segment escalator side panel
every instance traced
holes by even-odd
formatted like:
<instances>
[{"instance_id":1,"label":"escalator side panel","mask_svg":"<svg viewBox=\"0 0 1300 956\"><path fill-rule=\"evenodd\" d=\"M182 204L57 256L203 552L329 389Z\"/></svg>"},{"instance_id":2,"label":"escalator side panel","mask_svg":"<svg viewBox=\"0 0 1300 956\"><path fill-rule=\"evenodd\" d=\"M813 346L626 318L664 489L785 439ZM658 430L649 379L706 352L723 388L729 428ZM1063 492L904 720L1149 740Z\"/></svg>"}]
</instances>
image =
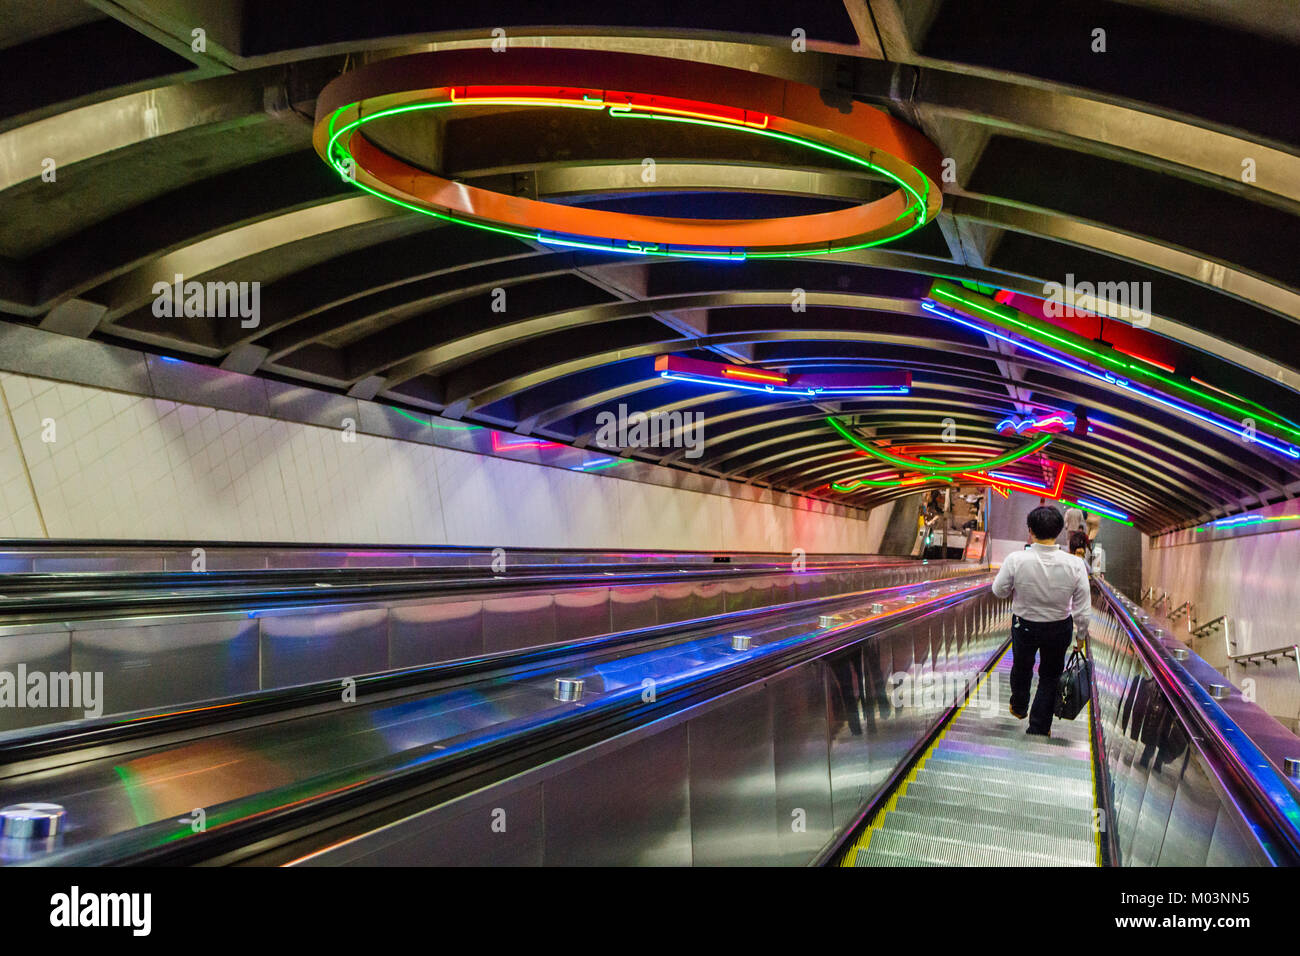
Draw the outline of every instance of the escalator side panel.
<instances>
[{"instance_id":1,"label":"escalator side panel","mask_svg":"<svg viewBox=\"0 0 1300 956\"><path fill-rule=\"evenodd\" d=\"M394 607L389 614L389 666L393 668L411 667L478 656L484 653L483 610L481 601L451 601Z\"/></svg>"},{"instance_id":2,"label":"escalator side panel","mask_svg":"<svg viewBox=\"0 0 1300 956\"><path fill-rule=\"evenodd\" d=\"M261 679L265 686L284 686L356 676L386 669L388 662L388 613L384 608L340 612L330 615L269 615L262 619L261 654Z\"/></svg>"},{"instance_id":3,"label":"escalator side panel","mask_svg":"<svg viewBox=\"0 0 1300 956\"><path fill-rule=\"evenodd\" d=\"M724 703L689 722L690 816L693 864L707 866L776 864L780 857L777 833L776 779L773 716L769 694L762 686L733 696Z\"/></svg>"},{"instance_id":4,"label":"escalator side panel","mask_svg":"<svg viewBox=\"0 0 1300 956\"><path fill-rule=\"evenodd\" d=\"M780 863L799 866L815 855L831 838L834 833L828 748L825 664L816 661L812 666L797 668L768 683L767 690L771 703L776 784L776 830L780 846Z\"/></svg>"},{"instance_id":5,"label":"escalator side panel","mask_svg":"<svg viewBox=\"0 0 1300 956\"><path fill-rule=\"evenodd\" d=\"M1168 823L1157 862L1158 866L1205 866L1220 804L1197 757L1190 754L1175 792Z\"/></svg>"},{"instance_id":6,"label":"escalator side panel","mask_svg":"<svg viewBox=\"0 0 1300 956\"><path fill-rule=\"evenodd\" d=\"M862 648L854 648L828 658L825 669L828 721L829 761L834 827L838 830L848 824L869 793L870 759L867 729L875 726L876 718L866 698L863 675ZM882 655L882 661L893 661L890 655Z\"/></svg>"},{"instance_id":7,"label":"escalator side panel","mask_svg":"<svg viewBox=\"0 0 1300 956\"><path fill-rule=\"evenodd\" d=\"M257 691L261 673L258 623L243 616L226 615L224 619L195 621L182 635L157 626L105 626L71 631L71 672L102 674L104 698L100 703L104 715L153 707L161 689L184 700L207 700ZM0 715L0 729L11 729L7 719L14 712L7 708ZM41 723L52 722L51 715L46 714ZM28 658L28 672L36 669Z\"/></svg>"},{"instance_id":8,"label":"escalator side panel","mask_svg":"<svg viewBox=\"0 0 1300 956\"><path fill-rule=\"evenodd\" d=\"M689 776L688 726L683 722L657 733L641 736L622 747L605 751L594 759L568 766L567 771L546 780L543 787L544 831L543 861L547 865L599 865L690 866L692 859L692 839Z\"/></svg>"}]
</instances>

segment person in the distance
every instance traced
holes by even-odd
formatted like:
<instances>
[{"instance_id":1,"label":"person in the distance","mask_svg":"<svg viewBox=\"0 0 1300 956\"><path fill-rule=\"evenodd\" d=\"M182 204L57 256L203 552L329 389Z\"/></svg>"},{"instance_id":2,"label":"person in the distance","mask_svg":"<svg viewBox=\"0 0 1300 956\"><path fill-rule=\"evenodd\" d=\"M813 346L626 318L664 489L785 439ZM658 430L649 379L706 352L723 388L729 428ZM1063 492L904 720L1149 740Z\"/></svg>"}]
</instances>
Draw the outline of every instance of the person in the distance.
<instances>
[{"instance_id":1,"label":"person in the distance","mask_svg":"<svg viewBox=\"0 0 1300 956\"><path fill-rule=\"evenodd\" d=\"M1088 629L1090 598L1088 571L1084 562L1055 546L1065 524L1062 514L1052 506L1041 506L1031 510L1026 520L1034 543L1024 550L1010 553L1002 563L991 589L998 598L1012 597L1012 666L1010 712L1019 719L1028 718L1028 735L1050 736L1059 682L1075 626L1078 630L1076 649L1083 651ZM1038 660L1039 683L1031 708L1029 698L1036 656Z\"/></svg>"}]
</instances>

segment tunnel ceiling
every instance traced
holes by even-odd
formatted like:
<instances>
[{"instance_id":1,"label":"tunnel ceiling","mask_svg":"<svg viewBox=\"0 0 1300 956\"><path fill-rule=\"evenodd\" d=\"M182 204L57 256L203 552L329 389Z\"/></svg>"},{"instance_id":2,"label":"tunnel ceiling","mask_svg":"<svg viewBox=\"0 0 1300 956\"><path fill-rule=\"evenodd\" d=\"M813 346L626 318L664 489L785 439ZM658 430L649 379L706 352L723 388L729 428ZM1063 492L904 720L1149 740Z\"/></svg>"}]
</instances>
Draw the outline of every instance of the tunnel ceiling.
<instances>
[{"instance_id":1,"label":"tunnel ceiling","mask_svg":"<svg viewBox=\"0 0 1300 956\"><path fill-rule=\"evenodd\" d=\"M1295 495L1300 462L1128 387L922 308L940 278L1039 317L1046 282L1149 282L1150 326L1090 315L1044 322L1165 370L1164 396L1210 392L1286 425L1300 419L1296 323L1300 316L1300 113L1289 100L1300 86L1300 31L1289 2L1002 0L592 4L499 0L483 7L376 0L339 9L306 0L212 0L198 22L184 2L2 2L3 94L0 110L0 307L6 321L118 343L590 448L601 410L702 412L704 455L663 448L622 449L627 456L864 507L915 491L914 486L835 489L880 469L826 424L833 414L863 440L909 455L981 461L1025 442L997 424L1056 411L1087 414L1091 435L1059 434L1040 459L1013 466L1020 478L1041 482L1066 463L1068 495L1106 503L1152 534ZM310 144L317 95L328 82L360 64L400 54L488 45L496 28L513 44L632 52L728 66L820 87L828 103L858 100L921 130L951 163L940 214L925 227L891 244L810 259L713 262L562 247L440 222L366 196L326 167ZM583 163L568 162L547 117L521 116L466 123L441 159L449 177L556 201L659 215L741 218L823 211L878 195L882 185L835 164L768 148L741 162L705 130L678 139L590 142ZM792 374L908 370L908 394L796 400L667 380L654 371L655 357L671 354ZM260 282L260 320L155 317L153 285L179 274L201 281ZM420 130L392 130L384 146L422 162ZM643 156L666 157L653 188L639 179Z\"/></svg>"}]
</instances>

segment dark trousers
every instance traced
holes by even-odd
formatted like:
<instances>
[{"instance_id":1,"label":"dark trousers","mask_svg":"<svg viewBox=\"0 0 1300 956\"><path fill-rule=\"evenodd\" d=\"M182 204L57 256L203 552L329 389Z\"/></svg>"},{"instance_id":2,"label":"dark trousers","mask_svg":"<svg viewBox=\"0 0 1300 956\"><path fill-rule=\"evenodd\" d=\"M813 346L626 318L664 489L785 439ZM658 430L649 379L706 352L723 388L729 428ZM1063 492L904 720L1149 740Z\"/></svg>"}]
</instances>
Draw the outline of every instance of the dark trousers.
<instances>
[{"instance_id":1,"label":"dark trousers","mask_svg":"<svg viewBox=\"0 0 1300 956\"><path fill-rule=\"evenodd\" d=\"M1059 681L1072 638L1073 626L1072 618L1049 622L1035 622L1012 616L1012 641L1013 663L1011 673L1011 706L1016 712L1024 713L1028 707L1035 657L1039 657L1038 686L1029 715L1029 732L1046 734L1051 728L1059 686Z\"/></svg>"}]
</instances>

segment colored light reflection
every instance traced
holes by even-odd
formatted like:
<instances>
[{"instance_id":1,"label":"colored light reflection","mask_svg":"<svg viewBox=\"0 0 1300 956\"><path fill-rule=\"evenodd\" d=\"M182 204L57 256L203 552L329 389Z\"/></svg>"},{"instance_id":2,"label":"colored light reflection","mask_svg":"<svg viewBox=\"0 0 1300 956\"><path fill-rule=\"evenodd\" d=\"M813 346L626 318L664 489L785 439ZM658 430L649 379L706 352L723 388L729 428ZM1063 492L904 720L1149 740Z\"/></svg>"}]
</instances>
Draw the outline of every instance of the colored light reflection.
<instances>
[{"instance_id":1,"label":"colored light reflection","mask_svg":"<svg viewBox=\"0 0 1300 956\"><path fill-rule=\"evenodd\" d=\"M566 447L559 443L545 440L533 439L525 439L517 441L509 441L497 432L493 431L491 435L492 441L492 448L494 452L530 449L553 448Z\"/></svg>"}]
</instances>

